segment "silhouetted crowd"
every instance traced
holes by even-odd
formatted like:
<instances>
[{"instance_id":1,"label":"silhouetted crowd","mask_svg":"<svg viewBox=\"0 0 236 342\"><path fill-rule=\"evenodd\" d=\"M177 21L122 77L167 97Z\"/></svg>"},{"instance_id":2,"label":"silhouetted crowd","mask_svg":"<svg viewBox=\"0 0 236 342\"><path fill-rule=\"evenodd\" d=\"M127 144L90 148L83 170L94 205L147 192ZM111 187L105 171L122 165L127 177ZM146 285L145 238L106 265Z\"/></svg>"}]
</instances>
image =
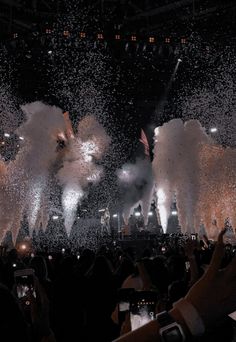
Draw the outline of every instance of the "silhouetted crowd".
<instances>
[{"instance_id":1,"label":"silhouetted crowd","mask_svg":"<svg viewBox=\"0 0 236 342\"><path fill-rule=\"evenodd\" d=\"M96 251L82 247L75 253L66 248L59 252L48 252L28 250L24 251L12 250L1 250L0 271L0 341L48 342L97 341L110 342L131 330L130 316L137 292L143 294L144 298L150 298L150 293L155 305L154 314L172 308L173 303L186 296L191 287L204 275L210 263L216 242L208 240L206 236L201 239L196 235L190 236L179 234L164 235L154 239L151 246L144 243L141 254L133 247L122 248L117 241L101 245ZM200 341L233 341L235 325L233 320L227 316L200 337ZM17 287L16 270L34 269L34 284L21 299ZM236 251L236 246L227 243L224 247L224 255L221 265L222 269L230 263ZM128 303L122 308L122 303Z\"/></svg>"}]
</instances>

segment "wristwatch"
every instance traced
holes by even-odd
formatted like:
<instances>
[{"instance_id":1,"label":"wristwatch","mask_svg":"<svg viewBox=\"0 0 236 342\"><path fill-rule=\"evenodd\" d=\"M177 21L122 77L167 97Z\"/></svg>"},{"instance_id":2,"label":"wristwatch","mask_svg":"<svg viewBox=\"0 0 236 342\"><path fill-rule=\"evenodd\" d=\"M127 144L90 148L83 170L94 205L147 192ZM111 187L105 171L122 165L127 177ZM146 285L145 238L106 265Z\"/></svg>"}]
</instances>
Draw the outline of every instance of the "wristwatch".
<instances>
[{"instance_id":1,"label":"wristwatch","mask_svg":"<svg viewBox=\"0 0 236 342\"><path fill-rule=\"evenodd\" d=\"M181 326L181 325L174 321L174 320L171 316L167 311L164 311L156 315L156 318L160 326L159 333L161 337L163 342L182 342L186 341L185 335Z\"/></svg>"}]
</instances>

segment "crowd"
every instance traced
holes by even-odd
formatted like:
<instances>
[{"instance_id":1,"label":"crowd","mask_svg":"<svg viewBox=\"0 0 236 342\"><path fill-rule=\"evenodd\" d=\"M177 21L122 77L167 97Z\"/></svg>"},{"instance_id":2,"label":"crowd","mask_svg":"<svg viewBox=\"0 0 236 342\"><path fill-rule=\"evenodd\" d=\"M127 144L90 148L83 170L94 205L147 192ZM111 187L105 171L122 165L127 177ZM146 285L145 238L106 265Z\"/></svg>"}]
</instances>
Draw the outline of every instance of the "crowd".
<instances>
[{"instance_id":1,"label":"crowd","mask_svg":"<svg viewBox=\"0 0 236 342\"><path fill-rule=\"evenodd\" d=\"M137 255L135 248L121 248L118 243L107 243L94 250L81 247L75 254L66 248L59 252L37 251L29 250L20 252L15 249L1 252L0 267L0 341L48 342L97 341L110 342L115 340L124 341L159 341L159 327L155 319L156 314L166 311L182 326L186 340L215 341L234 341L235 321L227 315L236 309L236 277L234 255L236 248L232 245L223 243L223 230L217 243L208 240L205 235L201 240L195 235L191 237L180 234L165 235L161 236L142 250L142 255ZM34 269L33 286L29 285L25 295L19 295L19 286L16 276L16 270ZM182 297L199 315L198 328L189 326L181 311L180 304L175 305ZM147 301L145 308L150 322L135 330L132 318L142 316L138 309L142 300ZM181 341L167 339L166 341ZM142 325L141 319L137 324Z\"/></svg>"}]
</instances>

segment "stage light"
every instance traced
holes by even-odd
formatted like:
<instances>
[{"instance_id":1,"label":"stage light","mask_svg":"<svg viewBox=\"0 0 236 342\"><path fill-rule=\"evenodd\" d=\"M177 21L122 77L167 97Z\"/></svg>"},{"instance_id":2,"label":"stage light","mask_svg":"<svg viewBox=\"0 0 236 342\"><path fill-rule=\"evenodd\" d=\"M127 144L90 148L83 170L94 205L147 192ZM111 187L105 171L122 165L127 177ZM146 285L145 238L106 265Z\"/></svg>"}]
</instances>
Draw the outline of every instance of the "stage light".
<instances>
[{"instance_id":1,"label":"stage light","mask_svg":"<svg viewBox=\"0 0 236 342\"><path fill-rule=\"evenodd\" d=\"M113 214L114 219L115 218L119 216L117 214Z\"/></svg>"},{"instance_id":2,"label":"stage light","mask_svg":"<svg viewBox=\"0 0 236 342\"><path fill-rule=\"evenodd\" d=\"M148 41L150 42L148 43L155 43L155 38L153 37L149 37Z\"/></svg>"},{"instance_id":3,"label":"stage light","mask_svg":"<svg viewBox=\"0 0 236 342\"><path fill-rule=\"evenodd\" d=\"M53 215L52 218L54 220L58 220L59 216L55 215Z\"/></svg>"},{"instance_id":4,"label":"stage light","mask_svg":"<svg viewBox=\"0 0 236 342\"><path fill-rule=\"evenodd\" d=\"M102 40L104 39L104 37L102 33L98 33L97 35L97 39Z\"/></svg>"},{"instance_id":5,"label":"stage light","mask_svg":"<svg viewBox=\"0 0 236 342\"><path fill-rule=\"evenodd\" d=\"M64 30L63 33L64 36L67 37L69 36L69 31L68 30Z\"/></svg>"},{"instance_id":6,"label":"stage light","mask_svg":"<svg viewBox=\"0 0 236 342\"><path fill-rule=\"evenodd\" d=\"M20 249L24 251L28 248L27 247L26 244L22 244L21 246L20 244Z\"/></svg>"},{"instance_id":7,"label":"stage light","mask_svg":"<svg viewBox=\"0 0 236 342\"><path fill-rule=\"evenodd\" d=\"M219 130L215 127L211 127L213 128L210 128L210 133L215 133Z\"/></svg>"},{"instance_id":8,"label":"stage light","mask_svg":"<svg viewBox=\"0 0 236 342\"><path fill-rule=\"evenodd\" d=\"M84 32L80 32L79 36L80 34L80 38L86 38L86 33Z\"/></svg>"},{"instance_id":9,"label":"stage light","mask_svg":"<svg viewBox=\"0 0 236 342\"><path fill-rule=\"evenodd\" d=\"M135 212L135 216L138 217L142 216L141 215L141 213L139 212Z\"/></svg>"},{"instance_id":10,"label":"stage light","mask_svg":"<svg viewBox=\"0 0 236 342\"><path fill-rule=\"evenodd\" d=\"M176 210L172 210L171 213L172 216L177 216L177 214L178 214Z\"/></svg>"},{"instance_id":11,"label":"stage light","mask_svg":"<svg viewBox=\"0 0 236 342\"><path fill-rule=\"evenodd\" d=\"M10 134L8 133L4 133L4 137L5 137L9 138L10 136Z\"/></svg>"},{"instance_id":12,"label":"stage light","mask_svg":"<svg viewBox=\"0 0 236 342\"><path fill-rule=\"evenodd\" d=\"M153 212L149 212L148 215L149 216L153 216Z\"/></svg>"}]
</instances>

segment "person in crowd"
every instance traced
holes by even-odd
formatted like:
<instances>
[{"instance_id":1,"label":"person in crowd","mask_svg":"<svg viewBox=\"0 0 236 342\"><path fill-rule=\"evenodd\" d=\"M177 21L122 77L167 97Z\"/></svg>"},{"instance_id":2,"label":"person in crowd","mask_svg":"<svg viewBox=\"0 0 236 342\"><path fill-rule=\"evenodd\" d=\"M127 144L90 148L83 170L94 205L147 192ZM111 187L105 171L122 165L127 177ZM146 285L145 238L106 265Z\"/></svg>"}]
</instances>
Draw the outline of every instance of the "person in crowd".
<instances>
[{"instance_id":1,"label":"person in crowd","mask_svg":"<svg viewBox=\"0 0 236 342\"><path fill-rule=\"evenodd\" d=\"M225 229L219 235L217 244L210 264L204 275L193 285L184 298L175 303L172 309L167 312L163 312L157 316L157 319L153 320L145 325L133 331L126 334L115 340L117 342L129 342L133 341L140 342L172 341L171 336L176 342L195 339L203 337L210 329L215 328L226 316L236 310L236 259L235 257L226 268L221 269L221 265L224 253L223 237Z\"/></svg>"}]
</instances>

